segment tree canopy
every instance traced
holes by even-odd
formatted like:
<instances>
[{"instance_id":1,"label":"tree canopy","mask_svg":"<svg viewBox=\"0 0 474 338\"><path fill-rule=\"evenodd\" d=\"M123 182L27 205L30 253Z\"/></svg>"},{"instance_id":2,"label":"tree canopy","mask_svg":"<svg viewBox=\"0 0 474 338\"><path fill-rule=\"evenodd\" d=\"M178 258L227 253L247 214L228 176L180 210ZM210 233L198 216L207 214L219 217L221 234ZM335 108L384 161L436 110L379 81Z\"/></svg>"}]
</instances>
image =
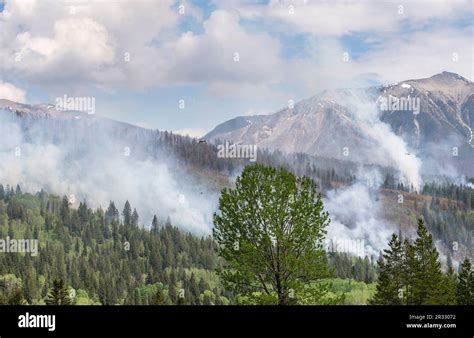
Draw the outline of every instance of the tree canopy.
<instances>
[{"instance_id":1,"label":"tree canopy","mask_svg":"<svg viewBox=\"0 0 474 338\"><path fill-rule=\"evenodd\" d=\"M323 210L323 203L313 181L306 177L298 177L283 169L277 169L257 164L247 166L236 180L235 188L224 188L219 201L219 212L214 215L214 237L218 244L218 253L226 261L226 267L218 272L227 287L241 295L252 297L258 295L265 299L264 303L276 301L280 305L302 302L307 298L316 297L315 303L327 293L323 284L310 284L328 276L327 260L323 245L323 241L329 221L328 213Z\"/></svg>"}]
</instances>

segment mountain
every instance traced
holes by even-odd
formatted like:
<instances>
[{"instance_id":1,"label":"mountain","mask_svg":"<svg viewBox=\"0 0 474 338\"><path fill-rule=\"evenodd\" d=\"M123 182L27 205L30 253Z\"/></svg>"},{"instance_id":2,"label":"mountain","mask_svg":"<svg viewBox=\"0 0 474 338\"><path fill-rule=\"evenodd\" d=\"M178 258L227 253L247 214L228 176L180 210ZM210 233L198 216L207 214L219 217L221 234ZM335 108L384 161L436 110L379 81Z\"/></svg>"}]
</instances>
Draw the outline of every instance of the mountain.
<instances>
[{"instance_id":1,"label":"mountain","mask_svg":"<svg viewBox=\"0 0 474 338\"><path fill-rule=\"evenodd\" d=\"M417 119L418 125L402 114L396 114L392 111L385 112L382 116L382 121L389 123L395 132L402 135L406 134L410 143L414 146L428 142L441 142L447 138L445 133L456 134L467 143L472 145L473 135L472 128L474 124L474 83L454 73L444 72L426 79L405 81L404 83L390 86L383 88L384 93L398 97L411 96L420 98L420 113Z\"/></svg>"},{"instance_id":2,"label":"mountain","mask_svg":"<svg viewBox=\"0 0 474 338\"><path fill-rule=\"evenodd\" d=\"M204 137L211 140L225 140L245 144L256 144L260 147L287 152L302 152L312 155L353 161L362 163L395 166L402 161L399 157L415 155L422 159L427 173L432 174L443 174L454 169L446 165L447 161L461 174L474 175L474 143L473 139L474 117L474 83L454 73L444 72L425 79L409 80L386 86L352 89L328 90L269 115L247 116L235 118L219 125ZM453 147L457 147L457 154L453 156ZM398 106L392 102L399 100Z\"/></svg>"},{"instance_id":3,"label":"mountain","mask_svg":"<svg viewBox=\"0 0 474 338\"><path fill-rule=\"evenodd\" d=\"M425 184L416 192L395 177L396 170L372 163L394 163L407 173L411 167L396 161L398 153L403 161L414 161L414 156L406 153L410 142L421 157L421 144L426 151L443 149L427 146L446 131L462 139L469 149L462 121L472 121L469 91L456 88L450 81L464 81L470 89L469 81L451 79L444 73L452 93L445 89L446 101L459 100L461 108L441 109L440 102L414 116L413 112L380 110L381 96L423 88L439 101L440 93L433 94L435 86L442 82L438 77L419 86L419 80L407 81L399 85L348 90L326 91L273 115L237 118L217 128L209 138L216 139L227 133L248 136L253 129L261 137L262 143L274 139L279 142L272 153L263 147L258 151L257 162L269 166L286 168L297 175L311 177L322 194L332 221L330 236L340 238L364 237L373 252L377 252L386 244L385 235L400 229L409 237L417 218L423 217L434 232L434 238L445 244L456 241L460 244L459 254L464 254L470 240L473 222L472 215L472 189L458 185ZM83 199L92 207L106 209L112 199L120 209L126 201L135 206L140 217L139 224L149 225L154 215L163 223L169 218L174 225L197 234L209 234L221 189L230 186L242 167L250 163L248 159L219 157L216 144L156 130L150 130L90 114L72 111L62 111L49 104L29 105L0 99L0 184L20 187L25 192L45 191L55 194L65 194L76 208ZM410 128L416 119L422 132L413 132ZM473 157L463 157L464 148L460 148L460 157L472 164ZM425 123L439 122L438 128L427 129ZM390 125L400 121L408 123L400 123L396 134ZM342 147L349 148L349 156L342 155ZM371 173L385 177L382 184ZM401 193L404 197L404 205L398 202ZM445 163L454 163L450 157Z\"/></svg>"},{"instance_id":4,"label":"mountain","mask_svg":"<svg viewBox=\"0 0 474 338\"><path fill-rule=\"evenodd\" d=\"M199 143L198 140L164 131L148 129L100 116L79 111L68 111L58 110L53 104L23 104L0 98L0 119L2 127L15 125L19 130L8 129L4 133L1 145L6 143L5 138L15 133L19 133L22 138L20 143L37 144L51 144L66 148L71 155L86 147L93 148L114 148L107 150L115 152L123 152L124 148L130 148L130 158L143 160L148 159L160 159L171 157L182 165L192 167L198 171L207 169L224 171L227 167L223 160L218 168L214 168L212 163L202 161L198 156L190 156L196 154L207 159L207 157L215 157L215 152L212 146L204 143Z\"/></svg>"}]
</instances>

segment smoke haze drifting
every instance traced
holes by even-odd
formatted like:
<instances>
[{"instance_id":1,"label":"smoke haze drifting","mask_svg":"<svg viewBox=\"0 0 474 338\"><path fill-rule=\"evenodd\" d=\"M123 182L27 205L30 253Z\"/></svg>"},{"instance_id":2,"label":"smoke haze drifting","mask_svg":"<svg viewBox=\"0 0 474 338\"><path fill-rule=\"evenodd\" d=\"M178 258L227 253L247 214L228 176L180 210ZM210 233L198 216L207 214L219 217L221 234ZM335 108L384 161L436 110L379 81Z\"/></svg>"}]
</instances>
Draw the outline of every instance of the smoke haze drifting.
<instances>
[{"instance_id":1,"label":"smoke haze drifting","mask_svg":"<svg viewBox=\"0 0 474 338\"><path fill-rule=\"evenodd\" d=\"M127 140L118 138L112 126L103 125L99 122L71 122L71 128L65 127L64 135L58 134L58 129L49 129L37 121L28 123L28 132L25 134L25 125L21 125L14 119L2 114L0 118L2 133L0 140L0 183L5 184L20 184L25 191L34 192L43 189L51 193L73 195L77 203L85 199L89 206L106 208L112 199L120 211L127 199L136 208L141 218L139 223L149 225L154 214L163 220L169 216L173 224L196 233L209 234L212 224L212 215L218 198L204 187L197 185L192 178L183 175L172 158L163 154L158 161L143 153L143 149L138 149L136 144L127 146ZM201 197L205 192L206 198Z\"/></svg>"}]
</instances>

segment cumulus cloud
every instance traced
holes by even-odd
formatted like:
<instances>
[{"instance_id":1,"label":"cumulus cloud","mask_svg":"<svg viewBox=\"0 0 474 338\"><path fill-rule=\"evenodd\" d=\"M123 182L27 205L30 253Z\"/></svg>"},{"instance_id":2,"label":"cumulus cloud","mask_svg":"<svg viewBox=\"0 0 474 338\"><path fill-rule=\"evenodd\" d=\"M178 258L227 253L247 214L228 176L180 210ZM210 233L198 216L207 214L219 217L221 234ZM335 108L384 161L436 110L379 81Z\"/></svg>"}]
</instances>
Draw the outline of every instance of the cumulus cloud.
<instances>
[{"instance_id":1,"label":"cumulus cloud","mask_svg":"<svg viewBox=\"0 0 474 338\"><path fill-rule=\"evenodd\" d=\"M328 2L318 1L295 0L271 1L265 4L257 4L245 0L215 1L217 7L236 10L243 19L265 24L273 30L288 36L304 36L304 43L301 47L301 55L293 56L285 62L284 83L294 85L301 97L305 97L323 89L367 86L376 82L380 83L395 82L408 79L428 77L446 70L458 73L467 78L474 79L472 68L472 26L463 28L458 23L470 18L468 13L472 13L471 2L464 0L450 2L438 1L399 2L335 1ZM354 37L363 50L352 53L352 46L346 42Z\"/></svg>"},{"instance_id":2,"label":"cumulus cloud","mask_svg":"<svg viewBox=\"0 0 474 338\"><path fill-rule=\"evenodd\" d=\"M12 76L17 76L24 80L65 88L92 84L99 88L116 88L121 86L140 89L153 86L187 83L207 83L214 94L224 94L234 91L236 83L259 86L276 81L275 75L281 66L278 59L279 42L265 33L248 33L239 22L239 16L228 11L215 10L205 22L201 10L186 1L183 16L173 1L146 2L87 2L73 1L59 4L48 1L19 1L8 1L0 17L0 28L3 44L0 56L5 62L0 66ZM202 23L203 31L201 35L189 31L180 31L179 25L187 15Z\"/></svg>"},{"instance_id":3,"label":"cumulus cloud","mask_svg":"<svg viewBox=\"0 0 474 338\"><path fill-rule=\"evenodd\" d=\"M147 2L130 2L122 1L116 2L94 1L90 2L74 1L59 3L52 1L30 1L7 1L4 10L0 15L0 32L3 46L0 56L4 61L2 67L11 76L17 76L26 81L35 81L42 84L62 86L70 84L72 86L84 84L100 86L115 85L129 81L131 86L136 83L141 86L140 80L145 70L139 71L150 63L155 55L147 47L166 30L174 27L178 21L178 12L171 8L173 1Z\"/></svg>"},{"instance_id":4,"label":"cumulus cloud","mask_svg":"<svg viewBox=\"0 0 474 338\"><path fill-rule=\"evenodd\" d=\"M36 36L29 32L19 33L13 43L16 47L17 52L21 55L19 61L11 60L9 65L18 71L28 74L33 80L55 79L55 81L74 78L78 81L82 79L87 80L93 79L101 69L113 64L115 56L113 43L105 28L93 20L85 18L68 18L54 22L54 34L52 38Z\"/></svg>"},{"instance_id":5,"label":"cumulus cloud","mask_svg":"<svg viewBox=\"0 0 474 338\"><path fill-rule=\"evenodd\" d=\"M254 90L257 88L281 81L280 75L284 65L278 57L280 46L278 40L265 33L249 33L240 25L238 14L216 9L203 24L204 30L203 34L196 34L189 32L182 34L176 42L171 42L165 46L166 53L170 58L169 62L171 66L168 75L169 82L190 83L207 83L211 92L220 95L242 91L249 86Z\"/></svg>"},{"instance_id":6,"label":"cumulus cloud","mask_svg":"<svg viewBox=\"0 0 474 338\"><path fill-rule=\"evenodd\" d=\"M109 1L71 1L59 3L48 0L8 0L0 17L1 62L0 69L11 78L38 83L59 95L64 91L73 92L79 88L92 88L109 91L122 88L139 89L180 84L204 85L210 95L252 98L259 97L277 98L285 91L302 98L325 88L344 87L373 80L384 82L416 77L425 77L444 70L455 71L467 77L472 76L471 29L452 28L449 23L469 12L469 1L437 2L428 4L424 2L378 3L356 1L326 2L294 1L271 1L265 5L247 1L215 1L216 9L206 18L202 9L188 1L177 3L171 0L153 2ZM349 62L343 62L344 48L341 37L350 37L362 33L367 34L365 41L370 47L360 55L349 55ZM283 43L275 33L306 36L305 43L301 45L302 55L282 56ZM201 25L202 31L188 31L180 25L191 18ZM425 29L424 24L437 22L432 28ZM409 27L410 33L401 32ZM179 4L184 6L181 14ZM21 60L15 59L19 52Z\"/></svg>"}]
</instances>

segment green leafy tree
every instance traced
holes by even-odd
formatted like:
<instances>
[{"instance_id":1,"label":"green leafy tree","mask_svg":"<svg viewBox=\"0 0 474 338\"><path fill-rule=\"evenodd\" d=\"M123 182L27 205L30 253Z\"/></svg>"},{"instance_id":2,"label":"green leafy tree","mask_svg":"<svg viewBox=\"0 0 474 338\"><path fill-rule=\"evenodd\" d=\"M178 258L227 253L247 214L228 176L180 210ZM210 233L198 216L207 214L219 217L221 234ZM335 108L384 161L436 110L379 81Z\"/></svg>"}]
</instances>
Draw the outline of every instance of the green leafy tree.
<instances>
[{"instance_id":1,"label":"green leafy tree","mask_svg":"<svg viewBox=\"0 0 474 338\"><path fill-rule=\"evenodd\" d=\"M283 169L276 169L257 164L247 166L237 179L235 189L223 188L219 203L219 212L214 215L214 237L218 244L218 253L227 263L226 268L218 271L225 285L238 294L249 297L258 293L269 299L276 299L279 305L286 305L308 296L306 285L316 282L327 275L327 260L322 244L325 234L325 229L329 222L328 214L323 211L323 204L313 181L306 177L297 177ZM321 300L324 294L312 292Z\"/></svg>"},{"instance_id":2,"label":"green leafy tree","mask_svg":"<svg viewBox=\"0 0 474 338\"><path fill-rule=\"evenodd\" d=\"M23 298L23 293L21 289L15 289L12 294L8 299L7 304L12 305L24 305L25 303L24 296Z\"/></svg>"},{"instance_id":3,"label":"green leafy tree","mask_svg":"<svg viewBox=\"0 0 474 338\"><path fill-rule=\"evenodd\" d=\"M18 278L13 275L9 274L10 275L0 276L0 305L6 305L4 304L13 305L21 305L25 304L25 300L23 292L23 285L22 280Z\"/></svg>"}]
</instances>

